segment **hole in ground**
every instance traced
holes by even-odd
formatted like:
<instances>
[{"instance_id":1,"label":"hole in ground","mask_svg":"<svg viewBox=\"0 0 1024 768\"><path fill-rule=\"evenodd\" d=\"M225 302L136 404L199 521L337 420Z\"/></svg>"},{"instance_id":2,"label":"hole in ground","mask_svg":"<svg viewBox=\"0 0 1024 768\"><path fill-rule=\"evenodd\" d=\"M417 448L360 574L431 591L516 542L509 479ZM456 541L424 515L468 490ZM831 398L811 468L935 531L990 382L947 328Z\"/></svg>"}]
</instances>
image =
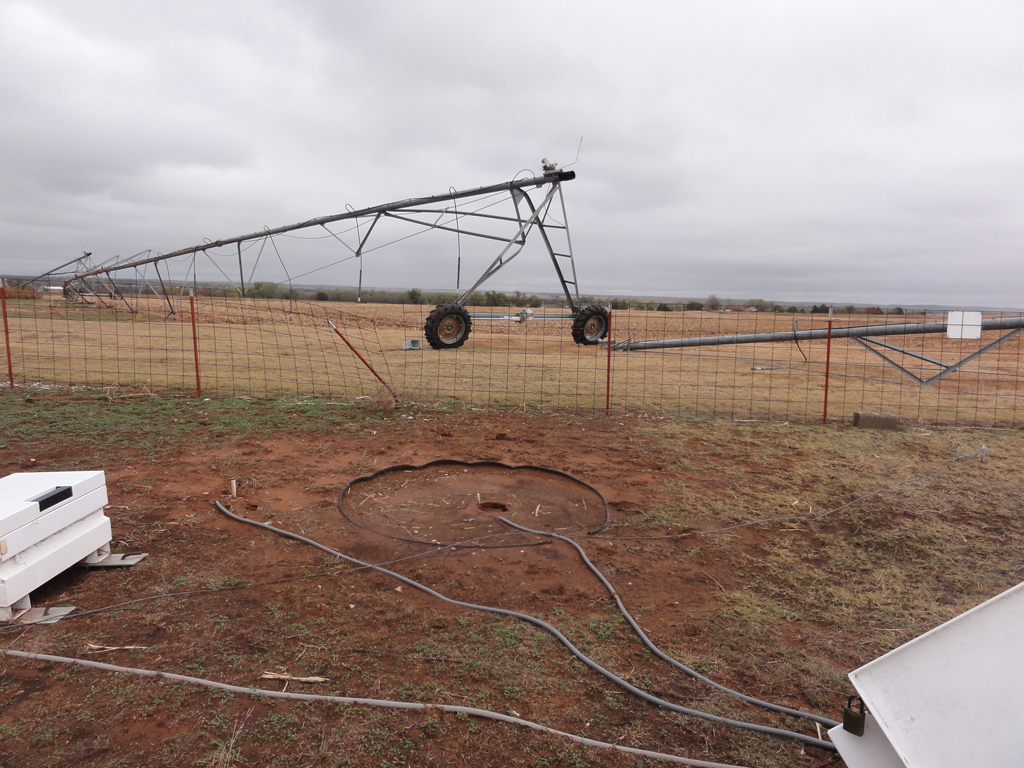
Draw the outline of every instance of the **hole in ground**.
<instances>
[{"instance_id":1,"label":"hole in ground","mask_svg":"<svg viewBox=\"0 0 1024 768\"><path fill-rule=\"evenodd\" d=\"M479 504L479 509L487 511L499 511L506 512L509 510L509 506L504 502L486 501Z\"/></svg>"}]
</instances>

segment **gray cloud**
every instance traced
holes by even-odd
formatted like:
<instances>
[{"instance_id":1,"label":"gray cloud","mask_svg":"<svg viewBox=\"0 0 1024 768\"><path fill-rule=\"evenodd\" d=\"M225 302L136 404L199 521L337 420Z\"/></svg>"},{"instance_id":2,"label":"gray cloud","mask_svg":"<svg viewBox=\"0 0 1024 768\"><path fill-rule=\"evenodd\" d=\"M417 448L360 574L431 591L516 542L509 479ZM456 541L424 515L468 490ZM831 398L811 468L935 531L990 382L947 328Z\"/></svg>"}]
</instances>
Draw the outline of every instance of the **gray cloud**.
<instances>
[{"instance_id":1,"label":"gray cloud","mask_svg":"<svg viewBox=\"0 0 1024 768\"><path fill-rule=\"evenodd\" d=\"M1024 233L1024 9L1014 2L803 2L643 3L639 4L414 2L80 3L7 1L0 13L0 272L23 274L68 260L85 244L99 256L162 251L391 200L502 181L547 157L569 164L583 136L577 179L564 187L583 291L880 303L1023 306L1024 272L1017 267ZM373 285L443 287L452 283L457 242L424 238L366 260ZM534 291L556 288L547 260L529 251L493 287ZM297 274L332 256L325 247L294 240L286 258ZM323 273L336 282L355 282L349 264ZM466 261L483 265L494 253L471 250Z\"/></svg>"}]
</instances>

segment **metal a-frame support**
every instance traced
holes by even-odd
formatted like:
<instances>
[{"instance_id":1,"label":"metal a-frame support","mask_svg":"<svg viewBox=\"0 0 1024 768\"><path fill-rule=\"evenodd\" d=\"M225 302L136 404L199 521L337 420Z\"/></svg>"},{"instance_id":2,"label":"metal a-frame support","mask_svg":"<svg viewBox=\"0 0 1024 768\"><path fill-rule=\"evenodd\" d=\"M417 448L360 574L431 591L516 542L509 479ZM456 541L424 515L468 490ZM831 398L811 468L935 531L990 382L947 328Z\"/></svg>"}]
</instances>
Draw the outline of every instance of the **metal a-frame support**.
<instances>
[{"instance_id":1,"label":"metal a-frame support","mask_svg":"<svg viewBox=\"0 0 1024 768\"><path fill-rule=\"evenodd\" d=\"M561 186L559 180L552 180L550 189L540 203L536 207L527 192L521 188L511 191L518 215L520 202L525 202L530 211L530 215L524 219L520 218L521 224L518 230L507 242L503 249L474 284L460 295L456 301L461 306L465 306L473 292L500 270L509 264L523 249L529 232L536 227L549 254L561 286L572 313L576 314L579 308L579 297L575 269L564 211L564 199L561 193ZM563 230L566 237L567 253L555 252L548 230ZM548 215L556 193L561 201L563 214L562 225L548 221ZM568 259L573 279L567 280L558 259Z\"/></svg>"},{"instance_id":2,"label":"metal a-frame support","mask_svg":"<svg viewBox=\"0 0 1024 768\"><path fill-rule=\"evenodd\" d=\"M923 386L927 386L954 372L963 366L1021 333L1024 329L1019 327L955 363L947 364L933 358L883 342L870 336L859 338L853 336L853 340L894 368L913 379ZM918 376L888 356L869 345L874 345L912 357L937 366L942 369L932 377L925 379Z\"/></svg>"},{"instance_id":3,"label":"metal a-frame support","mask_svg":"<svg viewBox=\"0 0 1024 768\"><path fill-rule=\"evenodd\" d=\"M1024 331L1024 315L982 319L979 326L981 331L1006 330L1010 332L955 363L949 364L881 341L876 337L947 333L950 326L947 321L918 323L887 324L826 329L822 328L786 331L640 341L625 341L613 345L613 349L627 351L650 350L757 343L798 342L805 340L817 340L850 338L901 372L924 386L940 380ZM943 369L929 379L920 377L870 345L877 346L919 359Z\"/></svg>"}]
</instances>

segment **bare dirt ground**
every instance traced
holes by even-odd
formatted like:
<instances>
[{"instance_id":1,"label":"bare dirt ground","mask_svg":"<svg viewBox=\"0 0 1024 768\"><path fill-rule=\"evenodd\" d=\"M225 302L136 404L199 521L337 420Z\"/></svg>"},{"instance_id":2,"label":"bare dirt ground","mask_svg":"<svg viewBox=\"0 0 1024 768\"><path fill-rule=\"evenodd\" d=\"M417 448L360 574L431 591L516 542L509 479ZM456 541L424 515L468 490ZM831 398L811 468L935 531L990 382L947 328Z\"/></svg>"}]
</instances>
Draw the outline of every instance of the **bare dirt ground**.
<instances>
[{"instance_id":1,"label":"bare dirt ground","mask_svg":"<svg viewBox=\"0 0 1024 768\"><path fill-rule=\"evenodd\" d=\"M106 472L115 551L150 553L136 568L66 572L32 594L35 606L75 605L76 613L56 624L0 628L2 648L95 660L269 690L472 707L499 712L607 743L717 762L753 766L841 766L833 752L672 712L639 700L572 657L552 636L524 621L454 606L379 572L356 568L310 546L227 518L213 506L218 500L236 514L309 537L350 557L385 566L452 599L531 614L550 623L589 656L641 690L686 707L817 736L815 724L764 711L709 688L653 657L624 622L606 590L569 545L545 536L511 533L500 517L546 532L574 535L652 640L667 653L721 683L777 703L836 719L851 691L844 673L1018 582L1021 563L1019 432L914 430L884 433L863 430L484 411L334 410L323 403L165 400L110 402L94 395L16 393L3 396L0 473L100 468ZM151 678L8 656L0 661L0 766L89 765L506 766L652 765L650 758L590 747L521 726L449 713L266 698ZM346 483L395 464L421 465L440 459L534 465L570 474L581 482L535 469L447 465L388 472L351 487L341 516L337 496ZM775 517L784 519L702 536L698 532ZM799 520L876 493L815 523ZM604 495L611 524L594 538L585 534L605 521ZM955 461L984 442L986 453Z\"/></svg>"}]
</instances>

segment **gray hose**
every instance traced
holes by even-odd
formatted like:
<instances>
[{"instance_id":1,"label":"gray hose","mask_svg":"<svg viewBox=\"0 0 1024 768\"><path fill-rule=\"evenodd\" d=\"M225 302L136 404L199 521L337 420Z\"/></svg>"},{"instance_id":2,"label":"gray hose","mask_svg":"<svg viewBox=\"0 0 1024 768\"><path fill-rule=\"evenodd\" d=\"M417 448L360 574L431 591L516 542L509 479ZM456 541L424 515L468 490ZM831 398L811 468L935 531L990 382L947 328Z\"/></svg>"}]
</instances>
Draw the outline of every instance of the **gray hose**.
<instances>
[{"instance_id":1,"label":"gray hose","mask_svg":"<svg viewBox=\"0 0 1024 768\"><path fill-rule=\"evenodd\" d=\"M632 694L650 703L684 715L694 716L710 721L770 735L791 739L830 751L836 751L836 747L830 742L791 731L735 720L680 706L654 696L634 686L598 664L580 651L561 633L553 626L534 616L504 609L469 603L450 598L424 585L390 570L360 561L306 537L237 515L229 511L218 501L214 501L216 507L224 514L234 520L256 526L318 548L337 557L395 578L403 583L452 605L512 617L535 625L549 632L579 660L596 672Z\"/></svg>"},{"instance_id":2,"label":"gray hose","mask_svg":"<svg viewBox=\"0 0 1024 768\"><path fill-rule=\"evenodd\" d=\"M582 548L574 540L559 534L533 530L499 517L502 522L521 531L540 536L547 536L567 542L575 548L588 568L593 572L613 597L621 613L649 650L664 661L682 671L689 676L746 702L777 712L813 721L830 728L840 724L836 721L817 715L800 711L757 699L729 688L710 679L664 653L649 639L626 609L615 589L589 559Z\"/></svg>"},{"instance_id":3,"label":"gray hose","mask_svg":"<svg viewBox=\"0 0 1024 768\"><path fill-rule=\"evenodd\" d=\"M429 712L433 710L478 717L519 725L560 737L564 737L583 745L600 748L612 749L653 759L668 761L698 768L744 768L739 766L690 759L667 754L602 742L564 732L524 719L490 711L454 705L441 705L312 694L304 694L237 686L205 679L152 670L124 667L88 660L12 650L3 650L4 655L53 663L74 664L114 672L132 674L145 677L159 677L172 681L189 683L228 691L238 694L307 701L319 701Z\"/></svg>"}]
</instances>

